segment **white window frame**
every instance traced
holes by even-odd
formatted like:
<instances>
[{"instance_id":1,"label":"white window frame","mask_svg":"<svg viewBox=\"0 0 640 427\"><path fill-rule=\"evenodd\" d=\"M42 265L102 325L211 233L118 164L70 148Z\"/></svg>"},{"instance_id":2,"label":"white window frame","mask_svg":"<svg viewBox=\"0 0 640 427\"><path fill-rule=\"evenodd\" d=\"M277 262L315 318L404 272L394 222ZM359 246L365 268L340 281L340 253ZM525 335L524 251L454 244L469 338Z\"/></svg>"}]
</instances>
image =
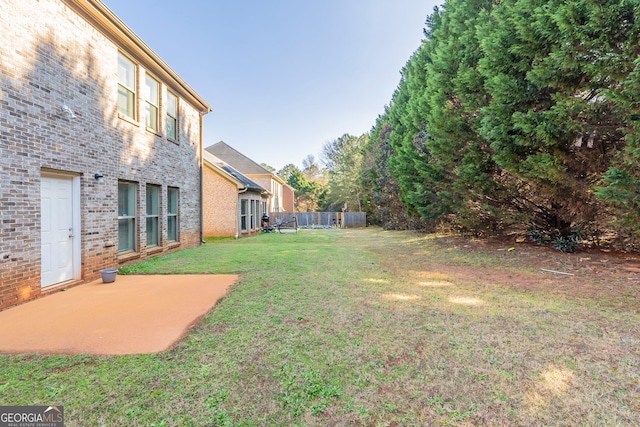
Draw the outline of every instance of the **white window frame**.
<instances>
[{"instance_id":1,"label":"white window frame","mask_svg":"<svg viewBox=\"0 0 640 427\"><path fill-rule=\"evenodd\" d=\"M253 230L256 228L255 223L255 200L251 199L253 200L250 200L250 229Z\"/></svg>"},{"instance_id":2,"label":"white window frame","mask_svg":"<svg viewBox=\"0 0 640 427\"><path fill-rule=\"evenodd\" d=\"M178 242L180 237L179 232L179 188L175 187L167 187L167 240L170 242ZM172 228L176 228L174 229L172 233ZM174 221L172 226L172 220ZM175 201L173 200L175 197Z\"/></svg>"},{"instance_id":3,"label":"white window frame","mask_svg":"<svg viewBox=\"0 0 640 427\"><path fill-rule=\"evenodd\" d=\"M167 90L166 113L166 135L168 140L174 141L178 141L179 129L178 113L179 111L179 100L178 96ZM169 133L172 128L173 130L173 134Z\"/></svg>"},{"instance_id":4,"label":"white window frame","mask_svg":"<svg viewBox=\"0 0 640 427\"><path fill-rule=\"evenodd\" d=\"M247 224L248 226L247 216L248 212L248 200L246 199L241 199L240 217L241 231L248 231Z\"/></svg>"},{"instance_id":5,"label":"white window frame","mask_svg":"<svg viewBox=\"0 0 640 427\"><path fill-rule=\"evenodd\" d=\"M148 74L145 74L144 94L145 104L145 124L147 128L155 132L159 132L160 93L160 89L161 87L160 82Z\"/></svg>"},{"instance_id":6,"label":"white window frame","mask_svg":"<svg viewBox=\"0 0 640 427\"><path fill-rule=\"evenodd\" d=\"M129 58L119 51L118 56L118 102L117 100L118 113L131 119L136 120L137 108L136 109L137 104L136 100L137 94L137 74L138 66ZM121 96L126 95L126 108L121 108Z\"/></svg>"},{"instance_id":7,"label":"white window frame","mask_svg":"<svg viewBox=\"0 0 640 427\"><path fill-rule=\"evenodd\" d=\"M161 187L157 185L147 184L146 189L146 225L147 239L146 237L147 247L155 247L161 245L161 229L159 220L160 218L160 197Z\"/></svg>"},{"instance_id":8,"label":"white window frame","mask_svg":"<svg viewBox=\"0 0 640 427\"><path fill-rule=\"evenodd\" d=\"M137 252L136 211L137 213L137 186L135 183L123 181L118 181L118 253ZM122 206L121 189L127 186L126 203L127 203L126 208ZM122 226L127 225L126 231L127 233L126 240L122 238ZM122 244L126 241L126 245Z\"/></svg>"}]
</instances>

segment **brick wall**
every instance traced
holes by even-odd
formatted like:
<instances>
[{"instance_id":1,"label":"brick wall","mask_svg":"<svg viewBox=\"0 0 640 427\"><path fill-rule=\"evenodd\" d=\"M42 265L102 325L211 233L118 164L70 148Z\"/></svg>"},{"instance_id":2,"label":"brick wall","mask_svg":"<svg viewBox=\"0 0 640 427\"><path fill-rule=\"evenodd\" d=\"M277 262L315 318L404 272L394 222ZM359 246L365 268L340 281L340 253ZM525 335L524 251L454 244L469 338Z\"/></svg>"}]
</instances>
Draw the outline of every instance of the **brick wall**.
<instances>
[{"instance_id":1,"label":"brick wall","mask_svg":"<svg viewBox=\"0 0 640 427\"><path fill-rule=\"evenodd\" d=\"M253 191L239 192L237 185L221 175L205 163L203 182L204 201L203 224L205 237L240 237L254 235L261 231L262 204L266 199L259 191ZM241 230L241 200L247 200L247 208L251 210L251 200L258 209L258 214L254 218L254 225L251 229L250 217L247 215L247 230Z\"/></svg>"},{"instance_id":2,"label":"brick wall","mask_svg":"<svg viewBox=\"0 0 640 427\"><path fill-rule=\"evenodd\" d=\"M203 182L204 204L203 225L205 237L235 237L237 232L238 210L238 190L237 185L226 179L205 164Z\"/></svg>"},{"instance_id":3,"label":"brick wall","mask_svg":"<svg viewBox=\"0 0 640 427\"><path fill-rule=\"evenodd\" d=\"M282 186L283 192L283 208L285 212L295 212L295 194L293 189L287 186Z\"/></svg>"},{"instance_id":4,"label":"brick wall","mask_svg":"<svg viewBox=\"0 0 640 427\"><path fill-rule=\"evenodd\" d=\"M179 100L179 137L177 143L167 140L162 126L158 134L146 130L143 115L132 121L119 118L117 111L117 65L118 47L59 0L3 0L0 9L0 135L0 308L41 295L40 178L43 171L53 171L80 178L81 216L81 282L98 278L100 268L114 267L177 249L198 245L200 241L200 172L199 167L200 113L183 99ZM118 180L135 182L138 190L137 227L138 252L129 256L118 256ZM160 224L162 229L160 247L146 249L145 204L146 183L161 186ZM179 187L180 243L167 243L166 196L168 186ZM67 118L61 109L65 104L75 112L76 118ZM139 64L138 83L144 80L145 67ZM94 178L95 172L104 175L104 183L99 183ZM160 121L164 125L165 110L161 104ZM167 88L161 80L163 101ZM138 112L143 109L138 90Z\"/></svg>"}]
</instances>

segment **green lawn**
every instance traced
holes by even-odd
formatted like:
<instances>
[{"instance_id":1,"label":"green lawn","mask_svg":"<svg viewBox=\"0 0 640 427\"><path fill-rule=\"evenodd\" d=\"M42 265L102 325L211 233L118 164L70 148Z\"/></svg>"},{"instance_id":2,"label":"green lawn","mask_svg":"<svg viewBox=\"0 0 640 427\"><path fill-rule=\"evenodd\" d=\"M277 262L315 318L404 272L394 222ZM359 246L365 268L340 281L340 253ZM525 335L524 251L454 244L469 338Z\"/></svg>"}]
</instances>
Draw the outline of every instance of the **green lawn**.
<instances>
[{"instance_id":1,"label":"green lawn","mask_svg":"<svg viewBox=\"0 0 640 427\"><path fill-rule=\"evenodd\" d=\"M375 228L360 230L308 230L287 234L270 233L239 240L210 240L206 245L128 267L129 273L241 273L241 281L196 328L168 352L159 354L118 357L20 355L0 357L0 405L64 405L67 426L315 426L536 425L640 426L640 322L637 275L595 277L576 267L575 276L543 274L538 268L579 266L580 254L551 254L543 248L524 246L502 251L458 239L405 232L386 232ZM529 259L539 253L546 257Z\"/></svg>"}]
</instances>

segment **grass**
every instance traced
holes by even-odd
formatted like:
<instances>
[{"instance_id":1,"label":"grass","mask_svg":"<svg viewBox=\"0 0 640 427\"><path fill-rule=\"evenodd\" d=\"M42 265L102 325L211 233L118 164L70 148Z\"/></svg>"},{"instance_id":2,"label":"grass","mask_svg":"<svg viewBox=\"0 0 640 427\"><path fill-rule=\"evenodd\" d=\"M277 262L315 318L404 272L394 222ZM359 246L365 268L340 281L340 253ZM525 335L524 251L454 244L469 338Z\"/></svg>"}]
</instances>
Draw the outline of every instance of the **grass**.
<instances>
[{"instance_id":1,"label":"grass","mask_svg":"<svg viewBox=\"0 0 640 427\"><path fill-rule=\"evenodd\" d=\"M286 234L271 233L240 240L210 240L206 245L128 267L127 273L241 273L242 280L197 327L167 353L118 357L20 355L0 357L0 405L64 405L68 426L102 425L189 426L378 426L565 425L640 426L640 320L636 293L613 298L599 293L584 296L577 290L591 280L603 289L618 286L623 279L581 276L548 278L516 251L483 250L468 242L438 236L367 229L334 231L320 230ZM575 292L557 292L563 286L574 286Z\"/></svg>"}]
</instances>

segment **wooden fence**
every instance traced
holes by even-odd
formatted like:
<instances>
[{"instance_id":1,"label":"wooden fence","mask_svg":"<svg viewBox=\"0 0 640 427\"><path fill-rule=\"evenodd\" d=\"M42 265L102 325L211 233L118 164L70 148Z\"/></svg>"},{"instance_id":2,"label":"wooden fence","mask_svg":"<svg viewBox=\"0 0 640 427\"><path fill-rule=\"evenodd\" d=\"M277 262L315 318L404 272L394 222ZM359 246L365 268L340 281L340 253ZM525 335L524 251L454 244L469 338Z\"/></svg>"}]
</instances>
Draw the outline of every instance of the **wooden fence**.
<instances>
[{"instance_id":1,"label":"wooden fence","mask_svg":"<svg viewBox=\"0 0 640 427\"><path fill-rule=\"evenodd\" d=\"M299 212L295 213L289 212L272 212L270 215L270 223L273 224L277 222L288 228L349 228L366 227L366 213L362 212Z\"/></svg>"}]
</instances>

